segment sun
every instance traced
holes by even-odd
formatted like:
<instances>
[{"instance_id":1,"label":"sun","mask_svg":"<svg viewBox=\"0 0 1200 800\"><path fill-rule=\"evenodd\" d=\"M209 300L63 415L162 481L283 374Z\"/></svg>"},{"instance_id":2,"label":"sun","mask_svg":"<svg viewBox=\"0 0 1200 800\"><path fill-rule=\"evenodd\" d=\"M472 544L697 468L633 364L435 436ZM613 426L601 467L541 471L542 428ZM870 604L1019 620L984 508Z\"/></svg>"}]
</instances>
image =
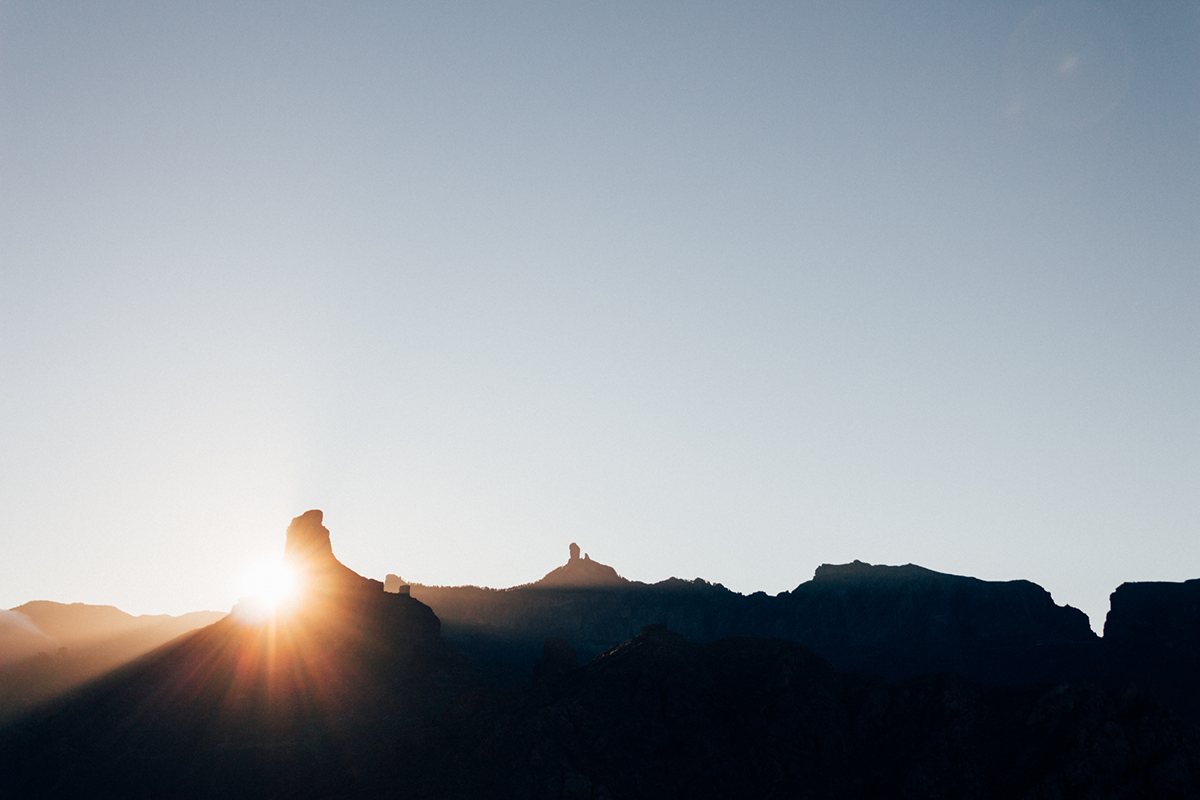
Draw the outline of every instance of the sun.
<instances>
[{"instance_id":1,"label":"sun","mask_svg":"<svg viewBox=\"0 0 1200 800\"><path fill-rule=\"evenodd\" d=\"M297 595L298 583L296 574L277 560L264 560L251 565L242 574L239 580L239 594L249 600L262 611L268 614L272 614L286 606Z\"/></svg>"}]
</instances>

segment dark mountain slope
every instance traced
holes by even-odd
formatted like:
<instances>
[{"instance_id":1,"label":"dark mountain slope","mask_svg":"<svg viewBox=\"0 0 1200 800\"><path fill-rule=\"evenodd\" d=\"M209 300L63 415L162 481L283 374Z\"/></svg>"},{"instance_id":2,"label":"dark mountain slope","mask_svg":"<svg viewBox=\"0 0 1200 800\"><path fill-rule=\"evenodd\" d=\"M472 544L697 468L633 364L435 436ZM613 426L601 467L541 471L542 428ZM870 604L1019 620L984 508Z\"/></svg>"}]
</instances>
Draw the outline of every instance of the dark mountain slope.
<instances>
[{"instance_id":1,"label":"dark mountain slope","mask_svg":"<svg viewBox=\"0 0 1200 800\"><path fill-rule=\"evenodd\" d=\"M762 593L744 596L708 582L672 579L651 585L619 579L601 583L562 580L587 562L573 554L570 561L541 581L507 590L411 586L412 595L430 605L442 620L447 639L480 658L507 660L529 669L547 637L565 638L586 660L631 637L648 624L663 623L691 640L703 642L730 636L782 637L804 644L840 668L867 671L892 679L952 670L975 680L999 684L1061 680L1083 674L1097 656L1098 641L1082 611L1056 605L1047 591L1027 581L991 582L939 573L916 566L890 567L860 563L819 567L813 580L772 598Z\"/></svg>"},{"instance_id":2,"label":"dark mountain slope","mask_svg":"<svg viewBox=\"0 0 1200 800\"><path fill-rule=\"evenodd\" d=\"M1191 722L1200 721L1200 582L1124 584L1115 591L1103 639L1093 633L1083 612L1055 604L1047 591L1028 581L991 582L940 573L913 565L897 567L854 563L818 567L813 579L781 595L742 595L705 581L672 579L649 585L620 578L613 569L579 557L573 550L571 560L541 581L507 590L412 585L411 595L429 604L441 618L447 640L479 659L507 662L529 674L548 638L564 641L586 661L636 634L644 625L662 623L693 641L708 642L732 635L786 639L803 644L838 668L898 679L951 671L983 684L1017 686L1039 683L1090 682L1122 690L1131 683L1153 691L1168 708ZM582 565L604 581L578 579Z\"/></svg>"},{"instance_id":3,"label":"dark mountain slope","mask_svg":"<svg viewBox=\"0 0 1200 800\"><path fill-rule=\"evenodd\" d=\"M363 795L379 787L378 775L407 778L442 757L422 746L423 721L438 718L453 661L440 640L436 615L410 597L385 594L380 583L356 575L334 559L318 511L293 521L285 559L302 573L307 596L293 613L257 622L254 607L238 607L227 618L184 637L31 714L0 732L0 795L16 797L238 797Z\"/></svg>"},{"instance_id":4,"label":"dark mountain slope","mask_svg":"<svg viewBox=\"0 0 1200 800\"><path fill-rule=\"evenodd\" d=\"M477 716L464 738L472 757L454 785L456 796L646 798L867 798L1028 798L1195 797L1200 789L1200 744L1194 729L1162 712L1149 697L1132 690L1123 694L1081 687L987 688L952 675L933 675L896 682L839 672L798 644L779 640L733 638L700 645L654 625L586 667L514 696L509 704Z\"/></svg>"}]
</instances>

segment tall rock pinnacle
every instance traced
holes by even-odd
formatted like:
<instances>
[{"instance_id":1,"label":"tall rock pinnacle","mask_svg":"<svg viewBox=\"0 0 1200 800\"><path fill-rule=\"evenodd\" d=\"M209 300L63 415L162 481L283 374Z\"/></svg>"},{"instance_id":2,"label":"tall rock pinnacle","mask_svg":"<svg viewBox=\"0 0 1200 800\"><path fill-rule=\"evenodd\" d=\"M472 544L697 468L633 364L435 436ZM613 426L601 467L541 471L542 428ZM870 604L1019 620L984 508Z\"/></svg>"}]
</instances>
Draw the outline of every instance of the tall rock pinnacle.
<instances>
[{"instance_id":1,"label":"tall rock pinnacle","mask_svg":"<svg viewBox=\"0 0 1200 800\"><path fill-rule=\"evenodd\" d=\"M337 560L333 553L328 529L322 524L323 512L315 509L294 518L288 528L283 563L294 570L306 586L306 591L354 588L366 588L370 584L383 585L360 576Z\"/></svg>"},{"instance_id":2,"label":"tall rock pinnacle","mask_svg":"<svg viewBox=\"0 0 1200 800\"><path fill-rule=\"evenodd\" d=\"M630 582L622 577L611 567L591 560L587 553L580 559L580 546L572 542L569 546L569 559L567 564L557 568L532 585L547 588L594 588L620 586Z\"/></svg>"},{"instance_id":3,"label":"tall rock pinnacle","mask_svg":"<svg viewBox=\"0 0 1200 800\"><path fill-rule=\"evenodd\" d=\"M333 555L329 532L323 525L323 511L312 509L293 519L287 530L284 558L285 562L297 569L323 562L336 561Z\"/></svg>"}]
</instances>

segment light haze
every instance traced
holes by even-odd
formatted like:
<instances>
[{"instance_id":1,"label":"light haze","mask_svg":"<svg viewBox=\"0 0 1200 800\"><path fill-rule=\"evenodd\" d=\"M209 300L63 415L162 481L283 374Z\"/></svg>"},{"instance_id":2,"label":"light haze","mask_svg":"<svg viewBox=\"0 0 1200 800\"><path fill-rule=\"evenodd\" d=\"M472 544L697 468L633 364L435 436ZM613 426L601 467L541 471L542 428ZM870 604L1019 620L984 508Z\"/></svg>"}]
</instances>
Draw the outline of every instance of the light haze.
<instances>
[{"instance_id":1,"label":"light haze","mask_svg":"<svg viewBox=\"0 0 1200 800\"><path fill-rule=\"evenodd\" d=\"M1109 593L1123 581L1200 578L1200 5L1193 2L1022 3L105 3L0 3L0 608L36 599L111 604L134 614L230 608L246 565L281 553L287 522L309 508L323 508L337 556L360 574L437 584L519 585L565 562L570 541L632 580L702 577L741 592L792 590L824 562L908 563L991 580L1031 579L1102 626Z\"/></svg>"}]
</instances>

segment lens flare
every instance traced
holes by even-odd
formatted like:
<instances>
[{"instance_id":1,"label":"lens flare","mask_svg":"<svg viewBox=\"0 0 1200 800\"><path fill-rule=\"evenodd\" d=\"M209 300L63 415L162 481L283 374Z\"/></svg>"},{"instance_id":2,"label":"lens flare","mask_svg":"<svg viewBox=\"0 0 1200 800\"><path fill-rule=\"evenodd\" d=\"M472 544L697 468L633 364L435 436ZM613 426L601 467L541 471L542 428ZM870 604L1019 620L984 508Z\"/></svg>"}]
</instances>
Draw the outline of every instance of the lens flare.
<instances>
[{"instance_id":1,"label":"lens flare","mask_svg":"<svg viewBox=\"0 0 1200 800\"><path fill-rule=\"evenodd\" d=\"M239 604L244 612L256 617L266 618L286 609L297 595L298 581L296 574L290 569L278 561L263 561L252 565L243 572L238 582L240 599Z\"/></svg>"}]
</instances>

